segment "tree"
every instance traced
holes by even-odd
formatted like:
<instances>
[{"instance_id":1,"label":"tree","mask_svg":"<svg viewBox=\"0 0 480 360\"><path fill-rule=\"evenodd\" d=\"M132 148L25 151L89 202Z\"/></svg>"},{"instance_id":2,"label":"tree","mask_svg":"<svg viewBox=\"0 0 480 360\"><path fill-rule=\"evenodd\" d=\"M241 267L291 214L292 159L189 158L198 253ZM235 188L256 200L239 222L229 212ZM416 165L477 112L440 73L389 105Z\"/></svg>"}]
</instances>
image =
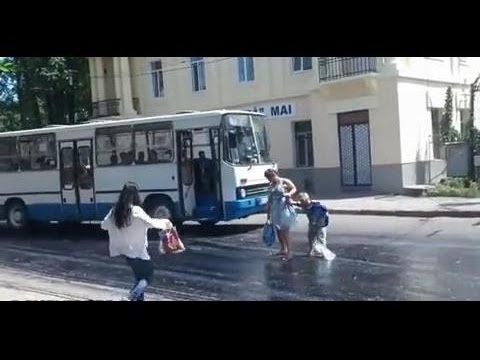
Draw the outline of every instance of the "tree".
<instances>
[{"instance_id":1,"label":"tree","mask_svg":"<svg viewBox=\"0 0 480 360\"><path fill-rule=\"evenodd\" d=\"M446 92L446 96L443 116L442 117L440 127L442 142L444 143L458 141L460 138L460 133L452 126L453 114L453 101L452 88L448 87Z\"/></svg>"},{"instance_id":2,"label":"tree","mask_svg":"<svg viewBox=\"0 0 480 360\"><path fill-rule=\"evenodd\" d=\"M16 96L14 68L13 62L11 58L4 58L0 60L0 130L17 130L21 128L17 97Z\"/></svg>"},{"instance_id":3,"label":"tree","mask_svg":"<svg viewBox=\"0 0 480 360\"><path fill-rule=\"evenodd\" d=\"M0 63L0 118L3 122L5 128L20 128L24 129L41 127L50 124L73 124L89 118L91 105L88 63L87 58L75 57L17 57L13 58L4 58ZM15 121L11 118L14 114Z\"/></svg>"}]
</instances>

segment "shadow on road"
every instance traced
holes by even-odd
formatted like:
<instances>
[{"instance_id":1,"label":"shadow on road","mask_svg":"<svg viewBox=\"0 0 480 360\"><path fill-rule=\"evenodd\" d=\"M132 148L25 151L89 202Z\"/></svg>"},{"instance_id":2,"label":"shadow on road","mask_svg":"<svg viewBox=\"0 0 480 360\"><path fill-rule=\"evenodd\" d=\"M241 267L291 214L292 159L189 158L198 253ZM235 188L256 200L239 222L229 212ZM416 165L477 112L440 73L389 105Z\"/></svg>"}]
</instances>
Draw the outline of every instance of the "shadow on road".
<instances>
[{"instance_id":1,"label":"shadow on road","mask_svg":"<svg viewBox=\"0 0 480 360\"><path fill-rule=\"evenodd\" d=\"M35 228L20 232L9 229L3 225L0 225L0 238L11 238L29 240L66 239L73 241L81 241L82 239L95 240L108 240L108 235L106 231L101 230L100 226L96 224L64 225L53 224L44 224L35 226ZM201 237L223 237L245 233L259 229L263 225L235 224L225 224L211 227L205 227L198 225L184 225L179 228L180 235L186 235L190 237L200 236Z\"/></svg>"},{"instance_id":2,"label":"shadow on road","mask_svg":"<svg viewBox=\"0 0 480 360\"><path fill-rule=\"evenodd\" d=\"M180 230L180 234L184 234L190 236L199 236L203 237L207 236L212 237L223 237L227 236L240 234L245 233L256 230L263 227L263 225L239 224L226 224L224 225L218 225L211 227L203 227L199 225L189 225L183 226Z\"/></svg>"}]
</instances>

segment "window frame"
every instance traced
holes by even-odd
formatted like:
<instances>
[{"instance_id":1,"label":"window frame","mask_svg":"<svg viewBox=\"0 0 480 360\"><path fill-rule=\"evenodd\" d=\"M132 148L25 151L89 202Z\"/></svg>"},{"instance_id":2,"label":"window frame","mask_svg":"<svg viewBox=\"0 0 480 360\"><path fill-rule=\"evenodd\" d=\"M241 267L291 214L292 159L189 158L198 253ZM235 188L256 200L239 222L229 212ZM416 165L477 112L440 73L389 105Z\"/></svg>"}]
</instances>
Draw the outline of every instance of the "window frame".
<instances>
[{"instance_id":1,"label":"window frame","mask_svg":"<svg viewBox=\"0 0 480 360\"><path fill-rule=\"evenodd\" d=\"M166 163L173 163L175 160L175 141L174 137L173 124L170 122L162 122L158 123L150 123L144 124L134 125L132 129L133 139L133 144L134 156L133 163L137 166L157 164ZM170 148L166 150L170 150L172 154L170 160L159 159L156 161L149 161L147 160L141 163L137 162L137 155L136 133L141 131L146 132L152 131L155 138L155 132L164 130L169 132L170 139ZM149 151L152 149L147 144L147 150ZM153 149L158 149L157 147ZM148 153L147 158L148 160Z\"/></svg>"},{"instance_id":2,"label":"window frame","mask_svg":"<svg viewBox=\"0 0 480 360\"><path fill-rule=\"evenodd\" d=\"M192 81L192 89L194 93L197 93L202 92L207 90L206 69L205 58L203 57L192 57L190 58L190 62ZM197 74L198 84L198 89L196 88L195 79L195 73ZM203 75L203 84L200 78L200 73L204 74ZM203 85L203 89L202 87L201 85ZM202 69L202 71L199 70Z\"/></svg>"},{"instance_id":3,"label":"window frame","mask_svg":"<svg viewBox=\"0 0 480 360\"><path fill-rule=\"evenodd\" d=\"M313 57L291 57L291 67L292 71L294 74L301 73L314 70L313 69ZM300 69L296 70L295 67L295 59L300 59ZM310 58L310 68L306 69L305 66L305 60L306 58Z\"/></svg>"},{"instance_id":4,"label":"window frame","mask_svg":"<svg viewBox=\"0 0 480 360\"><path fill-rule=\"evenodd\" d=\"M59 161L58 162L57 139L55 133L42 133L40 134L35 134L21 135L17 137L17 145L16 145L18 164L18 171L23 172L53 171L57 170ZM43 137L48 138L47 146L50 144L53 151L50 155L52 155L51 159L55 161L55 165L47 168L40 168L36 169L32 168L28 169L22 169L22 159L20 149L20 144L24 138L25 139L31 138L36 140L30 141L35 143L37 139ZM30 164L31 166L31 159Z\"/></svg>"},{"instance_id":5,"label":"window frame","mask_svg":"<svg viewBox=\"0 0 480 360\"><path fill-rule=\"evenodd\" d=\"M294 121L292 125L293 129L295 156L294 154L295 159L294 160L296 168L310 168L314 167L315 163L315 159L313 141L313 129L311 120L303 120L299 121ZM305 164L300 164L300 154L298 150L299 146L299 139L303 137L304 145L304 154ZM305 124L309 126L309 130L297 130L297 126L301 124ZM311 159L309 155L311 149ZM309 144L312 147L309 150Z\"/></svg>"},{"instance_id":6,"label":"window frame","mask_svg":"<svg viewBox=\"0 0 480 360\"><path fill-rule=\"evenodd\" d=\"M255 81L255 62L254 57L237 57L237 68L238 82L242 84L251 83ZM252 65L252 71L251 75L252 75L251 79L248 78L248 59L251 59ZM244 79L242 81L242 74Z\"/></svg>"},{"instance_id":7,"label":"window frame","mask_svg":"<svg viewBox=\"0 0 480 360\"><path fill-rule=\"evenodd\" d=\"M133 151L135 155L133 132L133 125L116 125L118 126L104 127L100 127L95 129L95 165L102 168L109 167L115 167L130 166L134 164L134 161L128 164L122 164L120 160L117 164L101 164L98 162L99 152L100 147L98 142L99 136L104 136L108 134L110 136L120 134L126 134L127 132L120 131L124 129L129 129L128 133L130 134L130 147L131 145L130 151ZM114 150L117 151L115 142ZM120 155L117 152L117 159L118 159Z\"/></svg>"},{"instance_id":8,"label":"window frame","mask_svg":"<svg viewBox=\"0 0 480 360\"><path fill-rule=\"evenodd\" d=\"M72 146L65 146L60 149L60 163L61 163L59 171L60 171L60 177L61 187L62 191L70 191L75 189L75 161L74 156L75 158L74 147ZM71 167L67 168L71 168L72 174L72 182L68 184L65 183L65 161L63 160L64 156L64 151L65 151L67 150L71 151L71 159L72 157ZM71 185L71 188L66 188L65 185Z\"/></svg>"},{"instance_id":9,"label":"window frame","mask_svg":"<svg viewBox=\"0 0 480 360\"><path fill-rule=\"evenodd\" d=\"M12 169L8 170L2 170L1 166L0 168L0 173L7 173L18 172L20 169L20 165L19 160L20 160L18 148L18 137L16 136L7 136L9 137L4 137L0 138L0 142L2 143L6 143L8 147L8 149L10 153L7 155L0 155L1 156L7 158L8 156L9 162L13 160L12 164L15 165L16 163L16 167L12 167ZM6 165L6 160L5 163Z\"/></svg>"},{"instance_id":10,"label":"window frame","mask_svg":"<svg viewBox=\"0 0 480 360\"><path fill-rule=\"evenodd\" d=\"M165 97L165 84L163 76L163 68L162 59L157 59L159 60L151 61L150 64L151 76L152 80L153 92L153 97L156 98L161 98ZM159 64L159 68L155 68L155 64Z\"/></svg>"},{"instance_id":11,"label":"window frame","mask_svg":"<svg viewBox=\"0 0 480 360\"><path fill-rule=\"evenodd\" d=\"M171 163L175 162L175 139L173 126L172 122L159 122L157 123L148 123L133 125L124 125L107 127L103 127L95 129L95 165L102 168L111 167L140 166L145 165L151 165L165 163ZM170 137L171 146L169 150L170 150L172 154L170 160L146 161L139 163L137 159L136 132L141 131L153 131L154 133L159 130L168 130ZM124 164L120 161L116 164L99 164L98 159L100 146L98 140L100 136L123 134L127 134L127 131L121 131L127 129L129 130L131 148L128 152L133 151L132 161L128 164ZM114 149L117 153L117 159L119 155L115 145Z\"/></svg>"}]
</instances>

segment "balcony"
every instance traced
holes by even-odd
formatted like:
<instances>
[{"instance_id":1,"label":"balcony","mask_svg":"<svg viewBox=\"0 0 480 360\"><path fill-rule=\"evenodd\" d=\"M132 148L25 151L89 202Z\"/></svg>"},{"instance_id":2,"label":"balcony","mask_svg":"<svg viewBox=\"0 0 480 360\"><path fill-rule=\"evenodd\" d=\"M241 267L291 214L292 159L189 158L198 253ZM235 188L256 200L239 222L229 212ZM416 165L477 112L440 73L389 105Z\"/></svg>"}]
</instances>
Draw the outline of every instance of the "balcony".
<instances>
[{"instance_id":1,"label":"balcony","mask_svg":"<svg viewBox=\"0 0 480 360\"><path fill-rule=\"evenodd\" d=\"M110 100L105 100L92 103L92 118L96 118L112 116L120 116L120 99L108 99Z\"/></svg>"},{"instance_id":2,"label":"balcony","mask_svg":"<svg viewBox=\"0 0 480 360\"><path fill-rule=\"evenodd\" d=\"M318 57L319 75L319 81L324 82L371 73L378 73L377 62L377 57Z\"/></svg>"}]
</instances>

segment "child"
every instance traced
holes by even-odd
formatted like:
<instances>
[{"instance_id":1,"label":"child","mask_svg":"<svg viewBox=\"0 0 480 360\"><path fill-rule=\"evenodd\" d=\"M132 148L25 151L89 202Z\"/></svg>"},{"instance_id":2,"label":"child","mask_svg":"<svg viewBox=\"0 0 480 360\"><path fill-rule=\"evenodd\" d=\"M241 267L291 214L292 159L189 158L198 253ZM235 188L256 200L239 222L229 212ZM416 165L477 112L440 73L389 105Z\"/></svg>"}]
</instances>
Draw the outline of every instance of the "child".
<instances>
[{"instance_id":1,"label":"child","mask_svg":"<svg viewBox=\"0 0 480 360\"><path fill-rule=\"evenodd\" d=\"M308 256L318 255L322 254L328 260L333 260L335 256L327 247L327 227L329 224L329 216L328 209L318 201L311 200L309 195L304 192L298 194L299 201L296 203L303 211L307 215L309 222L308 234L309 246Z\"/></svg>"}]
</instances>

